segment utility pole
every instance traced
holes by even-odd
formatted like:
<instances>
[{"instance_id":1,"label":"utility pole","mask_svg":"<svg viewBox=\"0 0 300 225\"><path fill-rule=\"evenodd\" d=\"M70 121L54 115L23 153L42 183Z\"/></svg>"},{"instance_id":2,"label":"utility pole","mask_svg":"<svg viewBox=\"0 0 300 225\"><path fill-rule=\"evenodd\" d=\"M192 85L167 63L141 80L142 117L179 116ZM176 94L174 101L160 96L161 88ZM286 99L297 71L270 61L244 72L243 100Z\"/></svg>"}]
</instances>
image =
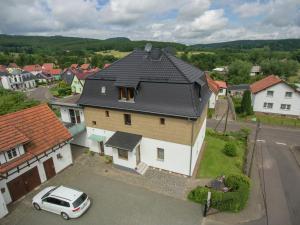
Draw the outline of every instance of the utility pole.
<instances>
[{"instance_id":1,"label":"utility pole","mask_svg":"<svg viewBox=\"0 0 300 225\"><path fill-rule=\"evenodd\" d=\"M259 120L258 120L255 133L255 138L253 147L252 154L251 158L250 163L248 174L248 177L251 177L251 174L253 162L255 153L256 146L258 135L260 128L261 125Z\"/></svg>"},{"instance_id":2,"label":"utility pole","mask_svg":"<svg viewBox=\"0 0 300 225\"><path fill-rule=\"evenodd\" d=\"M227 99L227 107L226 116L224 129L223 133L225 133L227 128L228 117L229 111L229 101L227 96L226 95Z\"/></svg>"}]
</instances>

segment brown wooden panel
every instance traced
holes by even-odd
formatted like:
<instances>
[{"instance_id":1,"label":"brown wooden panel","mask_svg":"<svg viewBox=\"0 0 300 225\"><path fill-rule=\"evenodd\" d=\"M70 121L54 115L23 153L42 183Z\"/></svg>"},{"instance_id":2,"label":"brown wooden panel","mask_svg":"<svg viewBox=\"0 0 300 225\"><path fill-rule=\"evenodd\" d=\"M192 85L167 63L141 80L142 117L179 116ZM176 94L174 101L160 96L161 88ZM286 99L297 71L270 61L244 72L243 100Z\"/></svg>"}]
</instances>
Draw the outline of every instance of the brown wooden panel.
<instances>
[{"instance_id":1,"label":"brown wooden panel","mask_svg":"<svg viewBox=\"0 0 300 225\"><path fill-rule=\"evenodd\" d=\"M7 183L8 189L10 193L13 202L17 200L32 190L36 187L41 184L40 178L39 176L37 167L34 167L34 168L28 171L16 178Z\"/></svg>"},{"instance_id":2,"label":"brown wooden panel","mask_svg":"<svg viewBox=\"0 0 300 225\"><path fill-rule=\"evenodd\" d=\"M56 173L54 165L53 159L52 157L50 158L43 163L47 179L47 180L52 178L52 177L56 175Z\"/></svg>"}]
</instances>

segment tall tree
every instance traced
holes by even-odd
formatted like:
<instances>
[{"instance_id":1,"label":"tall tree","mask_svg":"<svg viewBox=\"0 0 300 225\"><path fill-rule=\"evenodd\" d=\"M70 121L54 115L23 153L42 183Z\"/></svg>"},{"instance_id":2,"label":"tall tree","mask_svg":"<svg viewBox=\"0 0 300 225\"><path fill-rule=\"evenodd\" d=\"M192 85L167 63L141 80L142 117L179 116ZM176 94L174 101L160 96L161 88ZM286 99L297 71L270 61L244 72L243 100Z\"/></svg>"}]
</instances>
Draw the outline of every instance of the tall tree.
<instances>
[{"instance_id":1,"label":"tall tree","mask_svg":"<svg viewBox=\"0 0 300 225\"><path fill-rule=\"evenodd\" d=\"M243 95L243 97L241 103L241 111L246 115L252 115L253 113L253 111L251 101L251 92L248 90L246 90Z\"/></svg>"},{"instance_id":2,"label":"tall tree","mask_svg":"<svg viewBox=\"0 0 300 225\"><path fill-rule=\"evenodd\" d=\"M249 83L250 79L250 71L252 66L250 62L239 60L235 60L230 64L229 69L228 78L228 82L232 84L236 84Z\"/></svg>"}]
</instances>

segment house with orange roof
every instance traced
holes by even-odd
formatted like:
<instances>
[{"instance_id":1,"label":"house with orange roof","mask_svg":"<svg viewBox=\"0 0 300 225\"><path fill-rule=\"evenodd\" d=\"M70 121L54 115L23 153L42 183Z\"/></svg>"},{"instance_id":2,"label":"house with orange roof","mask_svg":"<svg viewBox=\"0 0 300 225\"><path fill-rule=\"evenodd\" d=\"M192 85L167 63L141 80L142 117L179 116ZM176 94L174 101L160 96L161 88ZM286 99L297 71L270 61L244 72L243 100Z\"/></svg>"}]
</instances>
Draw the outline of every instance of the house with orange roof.
<instances>
[{"instance_id":1,"label":"house with orange roof","mask_svg":"<svg viewBox=\"0 0 300 225\"><path fill-rule=\"evenodd\" d=\"M22 68L24 69L22 70L27 71L33 74L33 75L37 75L37 74L42 72L42 68L39 64L35 64L33 65L27 65Z\"/></svg>"},{"instance_id":2,"label":"house with orange roof","mask_svg":"<svg viewBox=\"0 0 300 225\"><path fill-rule=\"evenodd\" d=\"M209 88L211 92L211 95L209 101L208 107L211 108L215 108L216 102L218 100L219 88L218 84L207 74L206 73L206 77Z\"/></svg>"},{"instance_id":3,"label":"house with orange roof","mask_svg":"<svg viewBox=\"0 0 300 225\"><path fill-rule=\"evenodd\" d=\"M0 207L0 215L4 216L7 212L6 205L19 199L26 194L67 167L72 164L72 156L70 147L70 143L72 136L64 125L59 121L54 113L45 103L37 106L12 113L0 116L0 203L4 208Z\"/></svg>"},{"instance_id":4,"label":"house with orange roof","mask_svg":"<svg viewBox=\"0 0 300 225\"><path fill-rule=\"evenodd\" d=\"M82 64L80 67L80 69L85 70L90 70L91 69L91 65L89 64Z\"/></svg>"},{"instance_id":5,"label":"house with orange roof","mask_svg":"<svg viewBox=\"0 0 300 225\"><path fill-rule=\"evenodd\" d=\"M298 91L276 75L270 75L250 85L250 89L252 94L252 99L253 111L257 113L274 114L296 117L300 118L300 92Z\"/></svg>"},{"instance_id":6,"label":"house with orange roof","mask_svg":"<svg viewBox=\"0 0 300 225\"><path fill-rule=\"evenodd\" d=\"M218 80L214 82L218 85L219 88L219 92L218 95L221 96L225 96L227 92L227 85L225 81Z\"/></svg>"}]
</instances>

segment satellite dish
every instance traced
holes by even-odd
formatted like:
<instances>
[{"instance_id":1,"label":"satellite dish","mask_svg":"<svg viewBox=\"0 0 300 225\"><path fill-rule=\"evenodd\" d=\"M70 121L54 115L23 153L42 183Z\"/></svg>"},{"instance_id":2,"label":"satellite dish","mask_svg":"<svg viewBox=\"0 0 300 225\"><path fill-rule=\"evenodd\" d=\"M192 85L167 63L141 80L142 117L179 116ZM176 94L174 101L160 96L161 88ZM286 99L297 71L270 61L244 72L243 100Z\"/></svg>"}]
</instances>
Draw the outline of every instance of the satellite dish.
<instances>
[{"instance_id":1,"label":"satellite dish","mask_svg":"<svg viewBox=\"0 0 300 225\"><path fill-rule=\"evenodd\" d=\"M147 43L145 46L145 50L146 52L150 52L152 48L152 44L151 43Z\"/></svg>"}]
</instances>

